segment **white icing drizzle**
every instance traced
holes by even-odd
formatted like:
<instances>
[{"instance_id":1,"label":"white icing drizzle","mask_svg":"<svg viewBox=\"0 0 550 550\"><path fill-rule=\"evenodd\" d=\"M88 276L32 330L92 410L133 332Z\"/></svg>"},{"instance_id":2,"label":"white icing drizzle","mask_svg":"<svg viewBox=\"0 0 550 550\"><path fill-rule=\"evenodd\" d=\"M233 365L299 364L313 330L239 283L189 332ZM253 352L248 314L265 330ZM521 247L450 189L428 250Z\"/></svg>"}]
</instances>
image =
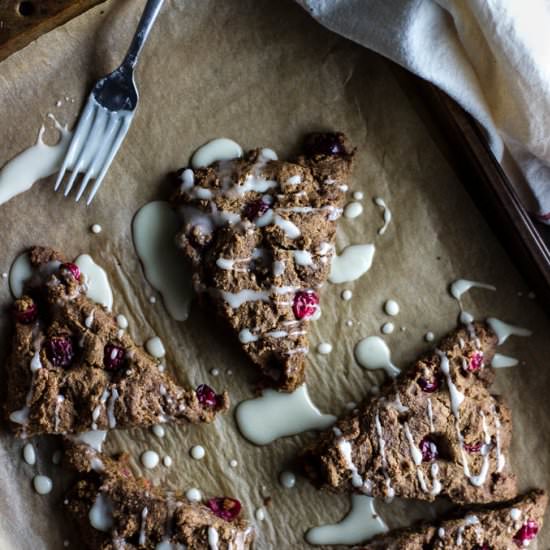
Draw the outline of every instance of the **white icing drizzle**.
<instances>
[{"instance_id":1,"label":"white icing drizzle","mask_svg":"<svg viewBox=\"0 0 550 550\"><path fill-rule=\"evenodd\" d=\"M464 394L458 390L452 379L450 371L449 361L445 353L437 349L435 351L440 359L440 367L446 379L451 401L451 409L457 421L459 418L459 408L464 399Z\"/></svg>"},{"instance_id":2,"label":"white icing drizzle","mask_svg":"<svg viewBox=\"0 0 550 550\"><path fill-rule=\"evenodd\" d=\"M493 407L492 414L495 427L495 447L497 467L497 472L501 472L505 466L506 460L504 455L501 450L500 430L501 426L501 422L495 407Z\"/></svg>"},{"instance_id":3,"label":"white icing drizzle","mask_svg":"<svg viewBox=\"0 0 550 550\"><path fill-rule=\"evenodd\" d=\"M113 515L113 509L112 504L107 495L100 493L97 496L95 501L88 514L89 520L92 527L100 531L109 532L113 526L114 522Z\"/></svg>"},{"instance_id":4,"label":"white icing drizzle","mask_svg":"<svg viewBox=\"0 0 550 550\"><path fill-rule=\"evenodd\" d=\"M374 498L363 495L352 495L351 500L351 509L343 520L337 524L327 525L312 528L306 534L306 539L309 544L326 546L335 545L353 545L363 543L378 534L387 532L388 528L374 508Z\"/></svg>"},{"instance_id":5,"label":"white icing drizzle","mask_svg":"<svg viewBox=\"0 0 550 550\"><path fill-rule=\"evenodd\" d=\"M392 214L389 208L385 202L381 197L374 198L374 202L377 206L381 208L383 216L383 222L384 220L383 226L378 229L378 234L383 235L386 231L392 218Z\"/></svg>"},{"instance_id":6,"label":"white icing drizzle","mask_svg":"<svg viewBox=\"0 0 550 550\"><path fill-rule=\"evenodd\" d=\"M398 375L400 371L396 366L392 364L391 359L390 351L386 343L379 336L369 336L359 341L354 348L354 355L357 362L361 367L374 370L379 369L384 369L388 375L394 377Z\"/></svg>"},{"instance_id":7,"label":"white icing drizzle","mask_svg":"<svg viewBox=\"0 0 550 550\"><path fill-rule=\"evenodd\" d=\"M533 335L530 330L520 327L508 324L495 318L488 318L487 321L488 324L492 330L497 336L498 340L498 345L500 345L506 341L511 335L526 337Z\"/></svg>"},{"instance_id":8,"label":"white icing drizzle","mask_svg":"<svg viewBox=\"0 0 550 550\"><path fill-rule=\"evenodd\" d=\"M420 465L422 462L422 453L418 447L414 442L408 423L404 421L403 429L409 445L410 451L411 456L416 466Z\"/></svg>"},{"instance_id":9,"label":"white icing drizzle","mask_svg":"<svg viewBox=\"0 0 550 550\"><path fill-rule=\"evenodd\" d=\"M84 323L86 327L86 328L91 329L93 325L94 317L95 310L93 308L90 313L86 318Z\"/></svg>"},{"instance_id":10,"label":"white icing drizzle","mask_svg":"<svg viewBox=\"0 0 550 550\"><path fill-rule=\"evenodd\" d=\"M138 540L138 544L141 546L145 545L146 539L146 521L148 513L148 509L146 506L142 509L141 516L141 522Z\"/></svg>"},{"instance_id":11,"label":"white icing drizzle","mask_svg":"<svg viewBox=\"0 0 550 550\"><path fill-rule=\"evenodd\" d=\"M297 265L304 266L309 266L313 265L313 261L311 253L305 250L295 250L293 252L294 260Z\"/></svg>"},{"instance_id":12,"label":"white icing drizzle","mask_svg":"<svg viewBox=\"0 0 550 550\"><path fill-rule=\"evenodd\" d=\"M96 451L101 452L102 448L102 445L105 440L108 431L100 430L92 430L85 432L81 433L72 437L73 440L80 443L84 443Z\"/></svg>"},{"instance_id":13,"label":"white icing drizzle","mask_svg":"<svg viewBox=\"0 0 550 550\"><path fill-rule=\"evenodd\" d=\"M510 516L513 521L519 521L522 516L522 513L520 509L516 508L512 508L510 511Z\"/></svg>"},{"instance_id":14,"label":"white icing drizzle","mask_svg":"<svg viewBox=\"0 0 550 550\"><path fill-rule=\"evenodd\" d=\"M354 281L359 278L371 268L375 250L374 244L359 244L348 246L338 255L334 254L332 258L331 270L328 278L330 282L336 284Z\"/></svg>"},{"instance_id":15,"label":"white icing drizzle","mask_svg":"<svg viewBox=\"0 0 550 550\"><path fill-rule=\"evenodd\" d=\"M254 335L249 329L242 329L239 333L239 339L241 343L246 344L248 343L257 341L260 337Z\"/></svg>"},{"instance_id":16,"label":"white icing drizzle","mask_svg":"<svg viewBox=\"0 0 550 550\"><path fill-rule=\"evenodd\" d=\"M100 398L98 405L93 409L92 414L92 429L95 430L98 428L96 423L100 416L102 410L105 406L105 404L109 398L110 392L107 387L103 392Z\"/></svg>"},{"instance_id":17,"label":"white icing drizzle","mask_svg":"<svg viewBox=\"0 0 550 550\"><path fill-rule=\"evenodd\" d=\"M269 302L269 292L265 291L259 291L248 289L243 289L236 293L233 293L225 291L219 291L222 297L232 309L237 309L243 304L250 301L258 301Z\"/></svg>"},{"instance_id":18,"label":"white icing drizzle","mask_svg":"<svg viewBox=\"0 0 550 550\"><path fill-rule=\"evenodd\" d=\"M66 398L62 395L57 395L56 397L56 401L54 411L54 432L58 432L59 430L60 418L60 414L61 408Z\"/></svg>"},{"instance_id":19,"label":"white icing drizzle","mask_svg":"<svg viewBox=\"0 0 550 550\"><path fill-rule=\"evenodd\" d=\"M331 415L321 413L313 403L304 384L291 393L281 393L270 389L264 390L261 397L241 402L236 409L235 416L239 430L247 440L258 445L265 445L281 437L293 435L310 430L322 430L333 424L336 418Z\"/></svg>"},{"instance_id":20,"label":"white icing drizzle","mask_svg":"<svg viewBox=\"0 0 550 550\"><path fill-rule=\"evenodd\" d=\"M207 531L209 548L211 550L218 550L218 548L219 536L217 531L214 527L210 526Z\"/></svg>"},{"instance_id":21,"label":"white icing drizzle","mask_svg":"<svg viewBox=\"0 0 550 550\"><path fill-rule=\"evenodd\" d=\"M95 262L91 256L87 254L82 254L74 262L79 268L82 274L84 280L85 290L87 297L98 304L102 305L110 311L113 303L113 295L107 275L104 269L97 264Z\"/></svg>"},{"instance_id":22,"label":"white icing drizzle","mask_svg":"<svg viewBox=\"0 0 550 550\"><path fill-rule=\"evenodd\" d=\"M116 423L115 408L116 402L119 396L117 389L113 387L108 403L107 408L108 427L112 429L116 427L117 421Z\"/></svg>"},{"instance_id":23,"label":"white icing drizzle","mask_svg":"<svg viewBox=\"0 0 550 550\"><path fill-rule=\"evenodd\" d=\"M191 167L196 168L205 167L217 161L226 161L242 157L243 151L241 146L236 142L230 139L221 137L211 140L196 150L191 159ZM186 178L188 182L190 178L188 174Z\"/></svg>"},{"instance_id":24,"label":"white icing drizzle","mask_svg":"<svg viewBox=\"0 0 550 550\"><path fill-rule=\"evenodd\" d=\"M484 283L463 279L458 279L453 282L450 286L449 290L454 299L460 302L462 295L473 287L487 289L487 290L496 291L496 287L492 285Z\"/></svg>"},{"instance_id":25,"label":"white icing drizzle","mask_svg":"<svg viewBox=\"0 0 550 550\"><path fill-rule=\"evenodd\" d=\"M395 496L395 492L391 484L391 480L388 473L386 452L385 449L385 440L384 440L382 428L378 411L375 418L375 427L377 435L379 450L382 462L383 473L385 478L387 489L387 494L386 498L390 500Z\"/></svg>"},{"instance_id":26,"label":"white icing drizzle","mask_svg":"<svg viewBox=\"0 0 550 550\"><path fill-rule=\"evenodd\" d=\"M431 398L427 398L427 413L431 432L434 432L433 413L432 403Z\"/></svg>"},{"instance_id":27,"label":"white icing drizzle","mask_svg":"<svg viewBox=\"0 0 550 550\"><path fill-rule=\"evenodd\" d=\"M353 461L352 454L352 447L351 443L347 440L342 437L338 439L337 444L338 449L345 463L347 468L351 474L352 485L357 488L362 487L364 483L364 481L362 477L359 473L357 468Z\"/></svg>"},{"instance_id":28,"label":"white icing drizzle","mask_svg":"<svg viewBox=\"0 0 550 550\"><path fill-rule=\"evenodd\" d=\"M493 358L490 365L494 368L504 368L516 366L518 364L518 360L515 358L500 354L496 353Z\"/></svg>"}]
</instances>

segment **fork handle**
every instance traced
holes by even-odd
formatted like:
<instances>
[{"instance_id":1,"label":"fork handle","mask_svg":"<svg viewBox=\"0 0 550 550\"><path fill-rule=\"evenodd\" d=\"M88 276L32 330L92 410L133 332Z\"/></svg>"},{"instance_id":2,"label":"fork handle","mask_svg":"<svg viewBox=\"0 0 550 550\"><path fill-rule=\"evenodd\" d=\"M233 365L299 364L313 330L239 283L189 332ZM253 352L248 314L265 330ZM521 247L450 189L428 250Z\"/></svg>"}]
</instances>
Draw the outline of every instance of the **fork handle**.
<instances>
[{"instance_id":1,"label":"fork handle","mask_svg":"<svg viewBox=\"0 0 550 550\"><path fill-rule=\"evenodd\" d=\"M142 15L130 46L122 65L127 68L133 70L137 63L140 54L163 4L165 0L148 0Z\"/></svg>"}]
</instances>

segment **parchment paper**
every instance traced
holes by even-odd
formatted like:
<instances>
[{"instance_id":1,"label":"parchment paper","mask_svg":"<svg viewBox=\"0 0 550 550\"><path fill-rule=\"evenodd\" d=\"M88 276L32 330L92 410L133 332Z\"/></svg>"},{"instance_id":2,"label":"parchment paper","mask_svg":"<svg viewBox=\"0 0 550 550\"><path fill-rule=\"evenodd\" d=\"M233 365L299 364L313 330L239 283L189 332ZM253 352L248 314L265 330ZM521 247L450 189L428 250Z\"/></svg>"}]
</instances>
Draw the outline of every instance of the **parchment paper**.
<instances>
[{"instance_id":1,"label":"parchment paper","mask_svg":"<svg viewBox=\"0 0 550 550\"><path fill-rule=\"evenodd\" d=\"M549 323L535 301L526 297L528 289L445 161L383 60L321 28L289 0L274 2L267 0L174 0L167 2L143 54L137 77L141 96L139 112L97 198L89 209L53 193L51 179L0 207L0 272L7 271L14 256L31 244L49 244L73 255L88 251L108 271L115 294L114 311L127 315L131 333L139 342L160 334L166 346L170 372L183 384L207 383L229 389L233 404L252 396L247 363L235 345L211 330L208 313L194 308L187 323L171 321L161 303L149 304L152 291L145 280L131 241L131 218L147 200L166 197L165 174L185 164L191 152L207 140L221 135L233 138L246 147L271 146L282 156L292 153L304 132L327 128L344 130L358 147L357 168L350 188L365 192L365 214L354 220L341 219L337 246L373 241L377 248L372 270L354 284L324 287L322 316L312 329L308 377L310 393L323 412L341 413L348 401L361 399L377 378L354 364L353 345L362 337L377 333L386 318L381 305L390 297L401 304L395 332L387 337L396 364L403 366L429 345L422 338L429 329L439 337L454 326L458 308L446 290L454 278L465 277L497 285L497 293L474 289L464 299L465 307L480 317L491 315L535 330L531 339L511 339L500 351L520 358L526 364L498 372L498 384L512 406L515 427L513 460L523 489L534 485L548 488L550 476L550 421L547 404L550 376L547 362L550 355ZM229 494L240 498L249 517L267 495L273 497L266 520L258 524L258 548L307 548L302 536L308 527L341 519L348 507L348 496L321 495L302 479L293 490L282 489L276 477L312 433L283 440L259 449L240 437L231 414L209 427L171 427L162 441L147 430L109 434L107 451L129 451L139 471L139 454L148 447L173 457L175 465L143 474L171 489L198 487L207 495ZM37 41L0 65L0 165L35 141L38 129L49 112L71 125L91 83L120 62L145 1L109 1ZM39 465L31 468L21 460L21 444L4 430L0 438L0 548L59 549L67 537L76 548L81 542L61 513L64 474L51 463L51 452L59 445L55 438L37 440ZM378 505L390 527L433 512L432 506L396 501L390 506ZM384 196L395 217L384 237L376 236L382 219L372 197ZM53 494L40 498L31 488L32 475L38 471L54 477ZM194 462L187 453L194 443L206 447L206 459ZM0 327L2 357L7 352L9 327L3 315ZM335 350L323 357L313 351L319 341L331 341ZM0 282L1 306L10 302L7 282ZM339 296L344 287L353 289L353 300L344 303ZM549 525L540 538L539 548L550 547ZM88 230L92 223L102 224L103 232L96 236ZM215 379L209 372L214 366L223 373ZM231 458L238 460L237 468L229 468Z\"/></svg>"}]
</instances>

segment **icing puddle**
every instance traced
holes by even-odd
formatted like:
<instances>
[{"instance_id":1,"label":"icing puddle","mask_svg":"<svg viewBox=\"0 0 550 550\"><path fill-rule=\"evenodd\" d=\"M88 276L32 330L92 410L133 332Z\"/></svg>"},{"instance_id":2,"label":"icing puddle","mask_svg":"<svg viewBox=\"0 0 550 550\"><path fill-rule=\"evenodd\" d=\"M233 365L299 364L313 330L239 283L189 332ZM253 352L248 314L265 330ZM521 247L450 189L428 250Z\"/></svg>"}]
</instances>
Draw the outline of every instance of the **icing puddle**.
<instances>
[{"instance_id":1,"label":"icing puddle","mask_svg":"<svg viewBox=\"0 0 550 550\"><path fill-rule=\"evenodd\" d=\"M231 139L221 137L221 138L213 139L196 150L191 159L191 166L194 168L205 167L216 161L230 160L242 157L243 151L240 145Z\"/></svg>"},{"instance_id":2,"label":"icing puddle","mask_svg":"<svg viewBox=\"0 0 550 550\"><path fill-rule=\"evenodd\" d=\"M331 271L329 277L330 282L336 284L354 281L359 278L370 269L373 259L376 247L372 244L358 244L348 246L338 255L334 255L332 260Z\"/></svg>"},{"instance_id":3,"label":"icing puddle","mask_svg":"<svg viewBox=\"0 0 550 550\"><path fill-rule=\"evenodd\" d=\"M383 339L377 336L369 336L359 341L354 348L354 353L357 363L363 368L371 370L384 369L388 375L394 377L400 374L400 370L396 366L392 364L390 351Z\"/></svg>"},{"instance_id":4,"label":"icing puddle","mask_svg":"<svg viewBox=\"0 0 550 550\"><path fill-rule=\"evenodd\" d=\"M6 163L0 171L0 205L8 201L17 195L30 189L34 183L41 179L55 174L60 167L70 141L72 133L66 128L60 125L54 119L55 127L60 133L60 139L57 144L50 146L44 143L43 138L45 127L41 126L36 143L23 151Z\"/></svg>"},{"instance_id":5,"label":"icing puddle","mask_svg":"<svg viewBox=\"0 0 550 550\"><path fill-rule=\"evenodd\" d=\"M113 294L105 270L95 263L91 256L84 254L78 257L75 261L84 277L84 280L87 288L86 293L89 298L95 302L104 306L110 310L113 303ZM33 268L30 262L28 254L25 252L17 257L11 265L9 275L9 283L12 294L15 298L19 298L23 292L24 283L36 274L45 277L54 272L59 266L59 262L53 261L38 269Z\"/></svg>"},{"instance_id":6,"label":"icing puddle","mask_svg":"<svg viewBox=\"0 0 550 550\"><path fill-rule=\"evenodd\" d=\"M306 534L305 538L308 543L314 545L348 545L359 544L367 541L374 536L388 531L386 524L376 512L374 505L374 498L363 495L352 495L351 500L351 509L343 520L336 524L332 524L315 527L309 530Z\"/></svg>"},{"instance_id":7,"label":"icing puddle","mask_svg":"<svg viewBox=\"0 0 550 550\"><path fill-rule=\"evenodd\" d=\"M145 276L151 286L161 294L166 309L172 318L178 321L183 321L188 318L192 296L191 276L181 255L175 245L174 238L181 225L177 215L167 202L161 201L154 201L143 206L134 217L132 224L132 232L135 249L142 264Z\"/></svg>"},{"instance_id":8,"label":"icing puddle","mask_svg":"<svg viewBox=\"0 0 550 550\"><path fill-rule=\"evenodd\" d=\"M294 435L311 430L323 430L332 425L336 420L335 416L321 413L311 400L306 385L304 384L291 393L281 393L270 389L264 390L261 397L244 401L239 404L235 412L235 416L238 427L242 435L251 442L258 445L266 445L279 438Z\"/></svg>"}]
</instances>

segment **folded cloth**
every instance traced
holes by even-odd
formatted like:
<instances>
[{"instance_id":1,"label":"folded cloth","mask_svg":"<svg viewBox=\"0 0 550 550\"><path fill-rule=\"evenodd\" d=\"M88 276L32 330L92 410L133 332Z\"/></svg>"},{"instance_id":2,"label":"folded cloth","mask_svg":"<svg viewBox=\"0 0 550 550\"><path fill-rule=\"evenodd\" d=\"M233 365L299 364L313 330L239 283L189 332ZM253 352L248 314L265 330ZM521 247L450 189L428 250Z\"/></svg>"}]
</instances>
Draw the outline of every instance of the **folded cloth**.
<instances>
[{"instance_id":1,"label":"folded cloth","mask_svg":"<svg viewBox=\"0 0 550 550\"><path fill-rule=\"evenodd\" d=\"M506 168L512 162L511 172L521 172L523 177L513 177L516 188L526 207L542 221L550 223L550 0L295 0L326 27L391 59L414 73L438 86L458 102L485 127L493 153Z\"/></svg>"}]
</instances>

